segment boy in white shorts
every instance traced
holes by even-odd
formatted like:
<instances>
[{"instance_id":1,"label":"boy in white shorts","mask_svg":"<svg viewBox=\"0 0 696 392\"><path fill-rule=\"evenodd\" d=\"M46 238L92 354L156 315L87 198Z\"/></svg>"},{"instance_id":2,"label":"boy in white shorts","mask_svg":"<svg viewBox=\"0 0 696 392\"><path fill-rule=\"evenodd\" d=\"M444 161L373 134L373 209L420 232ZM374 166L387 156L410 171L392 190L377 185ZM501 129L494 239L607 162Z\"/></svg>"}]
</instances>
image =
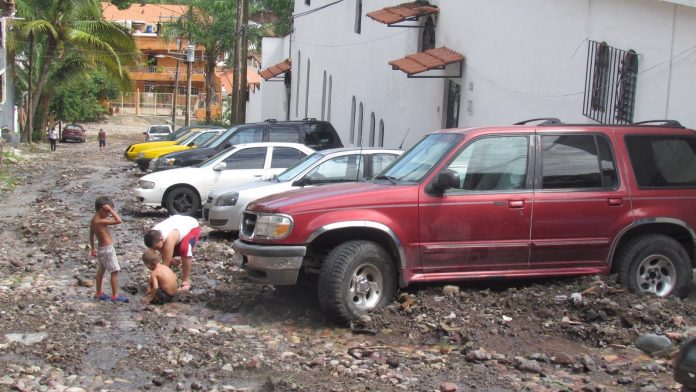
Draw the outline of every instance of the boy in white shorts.
<instances>
[{"instance_id":1,"label":"boy in white shorts","mask_svg":"<svg viewBox=\"0 0 696 392\"><path fill-rule=\"evenodd\" d=\"M95 202L95 213L90 223L90 240L91 256L97 256L98 260L98 265L96 277L96 291L95 298L101 300L110 300L114 302L129 302L129 299L118 295L118 271L120 270L113 244L109 226L123 223L120 217L113 208L114 204L110 197L106 196L99 196ZM110 274L112 291L112 297L102 292L102 282L104 274L107 270ZM95 236L97 238L98 250L94 245Z\"/></svg>"}]
</instances>

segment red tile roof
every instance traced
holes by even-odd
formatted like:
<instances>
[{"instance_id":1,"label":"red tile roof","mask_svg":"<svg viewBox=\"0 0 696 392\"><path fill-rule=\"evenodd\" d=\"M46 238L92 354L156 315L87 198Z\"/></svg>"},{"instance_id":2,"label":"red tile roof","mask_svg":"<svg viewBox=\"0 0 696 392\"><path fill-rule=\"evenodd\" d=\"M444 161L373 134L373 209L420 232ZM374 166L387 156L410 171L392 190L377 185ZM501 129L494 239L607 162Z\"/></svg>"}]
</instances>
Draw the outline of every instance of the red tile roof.
<instances>
[{"instance_id":1,"label":"red tile roof","mask_svg":"<svg viewBox=\"0 0 696 392\"><path fill-rule=\"evenodd\" d=\"M232 92L232 86L234 75L234 70L230 69L223 70L216 70L216 74L220 80L222 86L227 94L230 95ZM260 87L260 83L261 79L256 71L251 69L247 69L247 84L249 90L254 91Z\"/></svg>"},{"instance_id":2,"label":"red tile roof","mask_svg":"<svg viewBox=\"0 0 696 392\"><path fill-rule=\"evenodd\" d=\"M104 19L112 21L141 21L154 24L158 22L168 22L173 19L177 19L188 11L188 6L167 4L144 4L134 3L128 8L120 11L116 6L108 2L101 2Z\"/></svg>"},{"instance_id":3,"label":"red tile roof","mask_svg":"<svg viewBox=\"0 0 696 392\"><path fill-rule=\"evenodd\" d=\"M291 59L286 59L282 62L266 68L259 72L259 75L266 80L286 72L291 69Z\"/></svg>"},{"instance_id":4,"label":"red tile roof","mask_svg":"<svg viewBox=\"0 0 696 392\"><path fill-rule=\"evenodd\" d=\"M411 75L442 67L452 63L464 61L464 56L445 47L441 47L422 52L416 53L397 60L390 61L388 64L395 69L399 69L409 75Z\"/></svg>"},{"instance_id":5,"label":"red tile roof","mask_svg":"<svg viewBox=\"0 0 696 392\"><path fill-rule=\"evenodd\" d=\"M386 24L391 24L400 22L409 18L416 18L427 15L434 14L439 12L439 8L429 5L420 5L416 2L409 3L404 3L397 6L383 8L383 9L367 13L367 16L376 21Z\"/></svg>"}]
</instances>

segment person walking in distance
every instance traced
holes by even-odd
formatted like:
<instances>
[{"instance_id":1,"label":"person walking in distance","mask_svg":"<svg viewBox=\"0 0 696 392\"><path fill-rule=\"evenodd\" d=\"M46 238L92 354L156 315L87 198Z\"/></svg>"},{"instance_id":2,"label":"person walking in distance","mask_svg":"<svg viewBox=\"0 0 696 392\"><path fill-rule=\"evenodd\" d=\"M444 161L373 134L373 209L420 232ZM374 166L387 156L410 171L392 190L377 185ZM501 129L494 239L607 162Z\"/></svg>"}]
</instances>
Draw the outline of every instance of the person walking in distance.
<instances>
[{"instance_id":1,"label":"person walking in distance","mask_svg":"<svg viewBox=\"0 0 696 392\"><path fill-rule=\"evenodd\" d=\"M162 258L162 264L168 267L171 265L176 266L179 264L179 260L174 260L174 257L180 256L182 267L182 284L179 290L183 292L190 290L191 286L190 276L193 258L193 249L199 238L200 232L200 227L197 220L193 217L181 215L173 215L156 225L144 235L144 242L147 248L155 250L159 252Z\"/></svg>"},{"instance_id":2,"label":"person walking in distance","mask_svg":"<svg viewBox=\"0 0 696 392\"><path fill-rule=\"evenodd\" d=\"M49 130L48 134L48 138L50 145L51 151L56 151L56 144L58 136L58 132L55 126L54 126Z\"/></svg>"},{"instance_id":3,"label":"person walking in distance","mask_svg":"<svg viewBox=\"0 0 696 392\"><path fill-rule=\"evenodd\" d=\"M106 145L106 132L102 129L100 128L98 133L98 137L99 145L100 152L104 152Z\"/></svg>"}]
</instances>

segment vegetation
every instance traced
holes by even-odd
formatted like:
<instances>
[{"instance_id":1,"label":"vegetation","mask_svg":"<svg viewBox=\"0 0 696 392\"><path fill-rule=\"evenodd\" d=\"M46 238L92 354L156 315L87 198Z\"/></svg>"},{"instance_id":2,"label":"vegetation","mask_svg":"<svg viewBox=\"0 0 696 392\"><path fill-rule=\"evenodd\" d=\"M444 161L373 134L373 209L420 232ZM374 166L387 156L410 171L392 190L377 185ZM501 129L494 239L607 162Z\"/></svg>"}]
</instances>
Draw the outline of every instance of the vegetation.
<instances>
[{"instance_id":1,"label":"vegetation","mask_svg":"<svg viewBox=\"0 0 696 392\"><path fill-rule=\"evenodd\" d=\"M96 69L101 69L119 83L124 90L130 90L131 84L124 66L134 63L140 56L133 39L127 28L116 23L103 20L100 2L96 0L17 0L16 5L18 16L25 19L15 21L17 29L12 33L19 65L16 73L19 103L27 115L26 123L22 124L22 141L31 142L33 133L34 137L43 134L43 129L54 92L64 83L77 75L83 76Z\"/></svg>"},{"instance_id":2,"label":"vegetation","mask_svg":"<svg viewBox=\"0 0 696 392\"><path fill-rule=\"evenodd\" d=\"M278 19L271 27L275 35L280 36L284 36L290 34L292 27L292 15L294 8L294 0L261 0L259 6L265 10L274 13Z\"/></svg>"},{"instance_id":3,"label":"vegetation","mask_svg":"<svg viewBox=\"0 0 696 392\"><path fill-rule=\"evenodd\" d=\"M88 122L97 120L107 112L106 108L99 103L104 101L117 98L120 91L117 84L103 72L96 71L89 74L85 77L74 77L63 82L54 91L50 108L51 112L55 113L57 119L73 123L78 122Z\"/></svg>"}]
</instances>

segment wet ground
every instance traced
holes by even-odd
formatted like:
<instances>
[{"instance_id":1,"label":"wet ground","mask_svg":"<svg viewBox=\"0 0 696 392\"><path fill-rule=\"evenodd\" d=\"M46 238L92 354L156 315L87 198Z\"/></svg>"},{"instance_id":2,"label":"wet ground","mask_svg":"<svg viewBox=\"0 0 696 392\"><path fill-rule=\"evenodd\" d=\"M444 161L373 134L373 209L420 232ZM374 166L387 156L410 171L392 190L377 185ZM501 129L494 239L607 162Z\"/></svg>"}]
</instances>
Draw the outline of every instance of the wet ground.
<instances>
[{"instance_id":1,"label":"wet ground","mask_svg":"<svg viewBox=\"0 0 696 392\"><path fill-rule=\"evenodd\" d=\"M349 326L333 325L320 314L314 293L298 290L275 291L272 287L247 283L236 264L229 236L204 228L203 239L196 249L191 292L162 307L140 304L149 271L140 262L143 232L167 216L165 212L137 206L131 191L142 173L121 155L128 144L142 138L138 131L120 131L110 127L108 152L100 153L93 136L86 144L60 144L54 154L45 145L12 166L18 186L0 195L0 390L41 391L138 390L298 391L510 391L660 391L680 389L672 380L671 354L695 331L696 312L692 302L635 295L614 284L614 276L573 279L417 286L398 294L391 305ZM119 285L131 303L119 304L94 300L95 260L88 254L88 224L98 195L111 195L125 223L111 229L122 270ZM670 343L651 354L638 338L667 337Z\"/></svg>"}]
</instances>

